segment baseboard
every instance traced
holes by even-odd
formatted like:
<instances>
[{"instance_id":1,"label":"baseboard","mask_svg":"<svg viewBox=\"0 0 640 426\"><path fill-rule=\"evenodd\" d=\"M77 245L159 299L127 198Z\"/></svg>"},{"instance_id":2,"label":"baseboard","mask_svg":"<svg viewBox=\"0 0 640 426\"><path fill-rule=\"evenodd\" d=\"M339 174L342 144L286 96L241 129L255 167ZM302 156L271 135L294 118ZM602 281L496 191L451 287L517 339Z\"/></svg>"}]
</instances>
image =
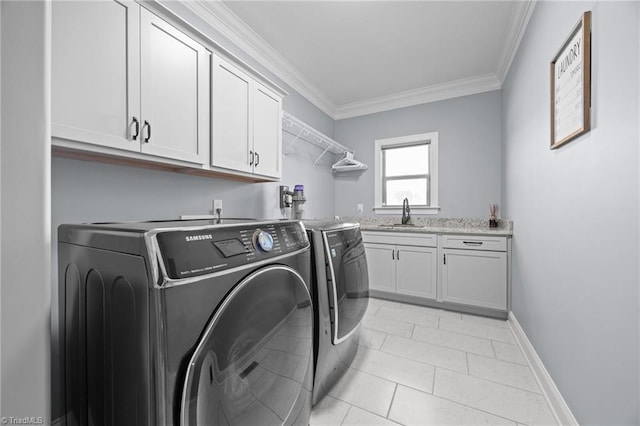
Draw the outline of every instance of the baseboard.
<instances>
[{"instance_id":1,"label":"baseboard","mask_svg":"<svg viewBox=\"0 0 640 426\"><path fill-rule=\"evenodd\" d=\"M559 425L574 426L579 426L578 422L571 411L554 382L516 318L513 312L509 312L508 321L519 345L533 371L535 377L549 406Z\"/></svg>"},{"instance_id":2,"label":"baseboard","mask_svg":"<svg viewBox=\"0 0 640 426\"><path fill-rule=\"evenodd\" d=\"M490 308L476 307L472 306L447 302L439 302L435 300L422 297L389 292L372 289L370 289L369 293L371 297L416 305L425 306L440 309L442 309L471 314L506 320L507 318L507 312L500 310Z\"/></svg>"}]
</instances>

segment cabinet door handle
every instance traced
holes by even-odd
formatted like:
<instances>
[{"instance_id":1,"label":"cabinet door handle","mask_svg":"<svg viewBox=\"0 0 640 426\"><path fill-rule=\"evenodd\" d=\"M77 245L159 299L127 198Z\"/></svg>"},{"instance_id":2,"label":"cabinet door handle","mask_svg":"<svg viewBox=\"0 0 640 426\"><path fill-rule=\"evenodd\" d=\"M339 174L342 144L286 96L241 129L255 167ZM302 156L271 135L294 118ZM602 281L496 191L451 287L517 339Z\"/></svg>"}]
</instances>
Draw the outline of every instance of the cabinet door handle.
<instances>
[{"instance_id":1,"label":"cabinet door handle","mask_svg":"<svg viewBox=\"0 0 640 426\"><path fill-rule=\"evenodd\" d=\"M257 167L259 165L260 159L259 153L255 152L255 159L256 157L255 166Z\"/></svg>"},{"instance_id":2,"label":"cabinet door handle","mask_svg":"<svg viewBox=\"0 0 640 426\"><path fill-rule=\"evenodd\" d=\"M395 250L392 250L392 260L395 260Z\"/></svg>"},{"instance_id":3,"label":"cabinet door handle","mask_svg":"<svg viewBox=\"0 0 640 426\"><path fill-rule=\"evenodd\" d=\"M446 254L444 254L444 265L446 265Z\"/></svg>"},{"instance_id":4,"label":"cabinet door handle","mask_svg":"<svg viewBox=\"0 0 640 426\"><path fill-rule=\"evenodd\" d=\"M250 154L250 160L249 164L250 166L253 165L254 161L254 153L251 149Z\"/></svg>"},{"instance_id":5,"label":"cabinet door handle","mask_svg":"<svg viewBox=\"0 0 640 426\"><path fill-rule=\"evenodd\" d=\"M397 251L396 259L399 260L400 256L399 258L400 250Z\"/></svg>"},{"instance_id":6,"label":"cabinet door handle","mask_svg":"<svg viewBox=\"0 0 640 426\"><path fill-rule=\"evenodd\" d=\"M463 241L463 244L467 245L476 246L480 246L484 243L480 241Z\"/></svg>"},{"instance_id":7,"label":"cabinet door handle","mask_svg":"<svg viewBox=\"0 0 640 426\"><path fill-rule=\"evenodd\" d=\"M132 140L135 141L136 141L140 133L140 124L137 118L135 117L133 117L133 123L135 126L135 133L136 134L132 135Z\"/></svg>"},{"instance_id":8,"label":"cabinet door handle","mask_svg":"<svg viewBox=\"0 0 640 426\"><path fill-rule=\"evenodd\" d=\"M151 126L149 122L145 120L144 122L143 129L143 133L146 126L147 130L147 135L144 139L144 143L148 143L151 137Z\"/></svg>"}]
</instances>

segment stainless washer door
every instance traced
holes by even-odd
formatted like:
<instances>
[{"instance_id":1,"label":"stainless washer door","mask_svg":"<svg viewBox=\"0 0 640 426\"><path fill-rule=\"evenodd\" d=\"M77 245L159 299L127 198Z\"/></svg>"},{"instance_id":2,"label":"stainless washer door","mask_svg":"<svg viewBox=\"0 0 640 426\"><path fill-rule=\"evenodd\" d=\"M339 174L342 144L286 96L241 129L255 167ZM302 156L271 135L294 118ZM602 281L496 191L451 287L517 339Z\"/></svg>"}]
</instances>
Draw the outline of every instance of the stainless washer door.
<instances>
[{"instance_id":1,"label":"stainless washer door","mask_svg":"<svg viewBox=\"0 0 640 426\"><path fill-rule=\"evenodd\" d=\"M181 405L181 425L260 425L307 424L309 419L304 417L305 410L309 410L312 386L313 318L311 298L305 282L296 271L286 266L266 266L251 274L235 287L213 316L188 364Z\"/></svg>"},{"instance_id":2,"label":"stainless washer door","mask_svg":"<svg viewBox=\"0 0 640 426\"><path fill-rule=\"evenodd\" d=\"M369 292L368 270L363 241L359 226L345 227L339 230L323 232L325 255L328 261L328 282L329 302L331 310L332 338L333 344L338 344L348 339L351 334L355 332L363 319L368 306Z\"/></svg>"}]
</instances>

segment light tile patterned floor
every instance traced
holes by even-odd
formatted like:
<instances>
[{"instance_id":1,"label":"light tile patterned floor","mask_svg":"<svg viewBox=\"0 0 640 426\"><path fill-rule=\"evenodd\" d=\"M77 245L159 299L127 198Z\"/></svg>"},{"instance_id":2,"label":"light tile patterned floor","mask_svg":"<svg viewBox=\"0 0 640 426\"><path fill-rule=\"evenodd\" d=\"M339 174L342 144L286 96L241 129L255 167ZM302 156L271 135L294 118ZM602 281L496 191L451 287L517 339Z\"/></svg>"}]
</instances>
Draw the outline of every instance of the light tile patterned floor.
<instances>
[{"instance_id":1,"label":"light tile patterned floor","mask_svg":"<svg viewBox=\"0 0 640 426\"><path fill-rule=\"evenodd\" d=\"M504 321L377 299L370 299L369 308L363 322L359 350L350 369L322 401L313 408L310 426L332 425L557 425L525 358L517 345L508 323Z\"/></svg>"}]
</instances>

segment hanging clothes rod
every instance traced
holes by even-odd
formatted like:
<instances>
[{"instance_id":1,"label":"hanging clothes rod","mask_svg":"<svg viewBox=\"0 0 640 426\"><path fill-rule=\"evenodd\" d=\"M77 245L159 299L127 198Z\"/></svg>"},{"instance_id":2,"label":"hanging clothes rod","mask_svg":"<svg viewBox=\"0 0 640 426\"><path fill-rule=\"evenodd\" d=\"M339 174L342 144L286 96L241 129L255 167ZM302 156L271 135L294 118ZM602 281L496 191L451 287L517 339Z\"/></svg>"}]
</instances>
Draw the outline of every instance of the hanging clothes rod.
<instances>
[{"instance_id":1,"label":"hanging clothes rod","mask_svg":"<svg viewBox=\"0 0 640 426\"><path fill-rule=\"evenodd\" d=\"M344 146L307 124L290 114L283 111L282 118L282 130L296 137L285 149L285 155L289 151L297 141L302 140L319 147L325 151L315 160L314 165L328 152L335 154L353 153L353 151Z\"/></svg>"}]
</instances>

